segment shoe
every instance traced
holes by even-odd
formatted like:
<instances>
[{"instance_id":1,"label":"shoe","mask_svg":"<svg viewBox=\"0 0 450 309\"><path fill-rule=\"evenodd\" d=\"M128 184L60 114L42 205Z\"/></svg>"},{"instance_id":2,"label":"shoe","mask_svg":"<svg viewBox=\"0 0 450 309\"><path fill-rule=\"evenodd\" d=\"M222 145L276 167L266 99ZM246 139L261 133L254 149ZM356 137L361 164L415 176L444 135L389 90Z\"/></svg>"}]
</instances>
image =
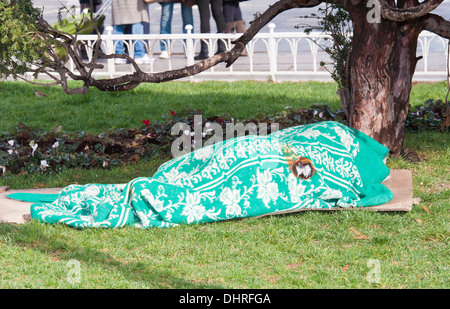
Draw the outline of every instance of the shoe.
<instances>
[{"instance_id":1,"label":"shoe","mask_svg":"<svg viewBox=\"0 0 450 309\"><path fill-rule=\"evenodd\" d=\"M119 58L115 58L114 61L115 64L126 64L128 63L127 59Z\"/></svg>"},{"instance_id":2,"label":"shoe","mask_svg":"<svg viewBox=\"0 0 450 309\"><path fill-rule=\"evenodd\" d=\"M152 62L155 62L155 59L154 58L150 58L147 53L143 57L135 58L135 59L136 64L148 64Z\"/></svg>"},{"instance_id":3,"label":"shoe","mask_svg":"<svg viewBox=\"0 0 450 309\"><path fill-rule=\"evenodd\" d=\"M165 51L162 51L159 57L161 59L169 59L170 57L167 51L163 50Z\"/></svg>"}]
</instances>

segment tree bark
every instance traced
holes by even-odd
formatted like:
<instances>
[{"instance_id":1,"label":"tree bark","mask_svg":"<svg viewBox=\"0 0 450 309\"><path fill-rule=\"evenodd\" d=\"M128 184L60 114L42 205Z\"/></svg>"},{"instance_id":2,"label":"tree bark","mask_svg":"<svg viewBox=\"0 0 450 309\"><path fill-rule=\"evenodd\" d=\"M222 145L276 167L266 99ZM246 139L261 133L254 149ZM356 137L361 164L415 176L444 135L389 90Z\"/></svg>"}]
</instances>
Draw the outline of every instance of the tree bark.
<instances>
[{"instance_id":1,"label":"tree bark","mask_svg":"<svg viewBox=\"0 0 450 309\"><path fill-rule=\"evenodd\" d=\"M393 155L399 155L403 145L404 135L409 103L409 98L412 85L412 79L417 62L416 53L418 37L422 29L417 22L395 22L382 19L378 22L369 22L367 16L369 10L364 2L357 5L350 4L347 8L351 15L354 29L351 59L351 104L349 116L350 126L368 135L388 147Z\"/></svg>"}]
</instances>

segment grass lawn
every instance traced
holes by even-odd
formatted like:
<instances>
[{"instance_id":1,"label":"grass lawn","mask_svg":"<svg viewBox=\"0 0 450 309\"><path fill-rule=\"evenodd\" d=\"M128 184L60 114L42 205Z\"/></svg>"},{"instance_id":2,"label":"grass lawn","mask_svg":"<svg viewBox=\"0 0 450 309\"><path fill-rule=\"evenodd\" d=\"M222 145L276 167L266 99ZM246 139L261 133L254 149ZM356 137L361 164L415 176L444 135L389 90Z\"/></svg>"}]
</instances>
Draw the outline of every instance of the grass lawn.
<instances>
[{"instance_id":1,"label":"grass lawn","mask_svg":"<svg viewBox=\"0 0 450 309\"><path fill-rule=\"evenodd\" d=\"M370 288L450 288L450 254L449 250L450 220L450 138L448 133L423 132L406 135L405 148L416 153L419 160L412 162L400 158L388 160L389 167L410 169L413 174L414 197L420 198L422 202L407 213L381 213L366 211L310 212L164 229L139 230L134 228L77 230L61 225L49 225L33 222L21 225L0 224L0 288ZM195 84L179 82L140 86L131 92L105 93L92 89L88 95L65 96L60 88L37 88L49 97L37 98L33 91L36 87L24 83L0 82L0 131L12 130L20 121L32 127L48 130L60 125L67 131L84 130L91 133L100 133L110 128L133 128L142 126L142 119L158 119L171 110L179 111L185 108L202 111L206 115L231 115L237 119L248 119L258 113L270 114L282 111L286 106L307 107L314 103L325 103L334 108L340 107L335 84L310 82L273 84L256 82L207 82ZM123 183L139 176L151 176L163 160L156 159L107 170L69 170L53 175L21 175L0 177L0 184L18 188L60 187L73 183ZM412 92L411 105L421 104L429 98L444 99L447 89L445 83L415 85ZM73 280L74 264L79 266L80 280ZM380 274L379 281L373 275Z\"/></svg>"}]
</instances>

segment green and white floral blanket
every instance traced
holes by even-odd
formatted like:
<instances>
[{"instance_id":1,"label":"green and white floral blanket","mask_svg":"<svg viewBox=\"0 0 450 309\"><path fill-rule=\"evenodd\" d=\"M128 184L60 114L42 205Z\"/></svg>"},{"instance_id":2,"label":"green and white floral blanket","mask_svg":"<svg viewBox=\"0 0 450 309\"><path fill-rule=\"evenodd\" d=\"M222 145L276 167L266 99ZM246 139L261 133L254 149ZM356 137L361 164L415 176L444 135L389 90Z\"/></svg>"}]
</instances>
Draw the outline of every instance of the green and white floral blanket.
<instances>
[{"instance_id":1,"label":"green and white floral blanket","mask_svg":"<svg viewBox=\"0 0 450 309\"><path fill-rule=\"evenodd\" d=\"M141 177L124 184L104 184L70 185L54 197L46 196L41 199L36 195L27 199L36 203L31 205L31 214L33 219L48 223L60 222L76 228L95 227L110 228L133 226L142 228L157 227L168 227L184 224L191 224L258 216L308 208L358 207L371 206L387 203L393 198L393 193L381 183L390 173L384 161L388 153L388 149L362 133L335 122L323 122L284 129L267 136L243 136L202 148L164 163L151 178ZM27 200L22 196L11 196L16 199Z\"/></svg>"}]
</instances>

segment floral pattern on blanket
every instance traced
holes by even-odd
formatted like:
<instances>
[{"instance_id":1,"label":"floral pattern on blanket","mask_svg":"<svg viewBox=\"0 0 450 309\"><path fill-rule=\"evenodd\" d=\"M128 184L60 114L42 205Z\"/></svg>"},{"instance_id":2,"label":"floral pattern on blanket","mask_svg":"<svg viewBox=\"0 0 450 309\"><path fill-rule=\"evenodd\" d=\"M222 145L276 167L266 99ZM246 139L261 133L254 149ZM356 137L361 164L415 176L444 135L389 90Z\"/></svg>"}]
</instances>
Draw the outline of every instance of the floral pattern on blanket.
<instances>
[{"instance_id":1,"label":"floral pattern on blanket","mask_svg":"<svg viewBox=\"0 0 450 309\"><path fill-rule=\"evenodd\" d=\"M134 179L126 184L103 184L71 185L64 189L53 203L32 204L32 218L48 223L61 222L77 228L92 227L112 228L130 225L143 228L156 227L168 227L184 224L202 223L272 214L309 208L358 207L387 203L394 195L381 183L390 172L383 161L389 150L362 133L335 122L324 122L285 129L266 136L243 136L205 147L164 163L151 178L142 177ZM309 179L296 178L290 169L283 150L287 145L297 157L307 158L315 168L315 174Z\"/></svg>"}]
</instances>

